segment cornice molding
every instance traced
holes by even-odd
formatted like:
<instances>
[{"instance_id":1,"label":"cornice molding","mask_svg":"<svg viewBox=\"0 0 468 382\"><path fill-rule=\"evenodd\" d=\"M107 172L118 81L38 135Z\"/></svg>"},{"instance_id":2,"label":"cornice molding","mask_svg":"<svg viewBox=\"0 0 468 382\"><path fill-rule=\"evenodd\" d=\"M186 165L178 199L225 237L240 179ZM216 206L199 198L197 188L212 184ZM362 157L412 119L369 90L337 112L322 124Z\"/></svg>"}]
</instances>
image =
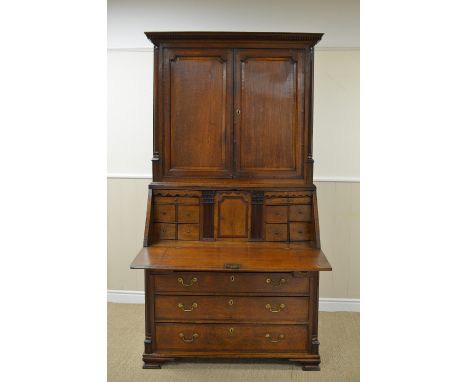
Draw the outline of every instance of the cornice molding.
<instances>
[{"instance_id":1,"label":"cornice molding","mask_svg":"<svg viewBox=\"0 0 468 382\"><path fill-rule=\"evenodd\" d=\"M155 45L158 46L161 42L166 41L182 40L187 41L201 40L210 41L250 41L254 40L273 41L285 41L306 42L314 45L321 40L323 33L299 33L277 32L209 32L196 31L192 32L145 32L146 37Z\"/></svg>"}]
</instances>

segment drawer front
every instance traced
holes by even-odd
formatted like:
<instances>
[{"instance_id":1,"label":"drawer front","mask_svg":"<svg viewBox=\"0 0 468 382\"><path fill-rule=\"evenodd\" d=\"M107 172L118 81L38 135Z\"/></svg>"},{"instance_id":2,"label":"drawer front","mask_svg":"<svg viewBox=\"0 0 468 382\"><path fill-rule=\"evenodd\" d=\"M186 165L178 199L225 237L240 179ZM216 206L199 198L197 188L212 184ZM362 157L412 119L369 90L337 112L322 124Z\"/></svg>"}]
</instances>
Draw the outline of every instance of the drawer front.
<instances>
[{"instance_id":1,"label":"drawer front","mask_svg":"<svg viewBox=\"0 0 468 382\"><path fill-rule=\"evenodd\" d=\"M288 200L290 204L311 204L311 198L309 197L290 197Z\"/></svg>"},{"instance_id":2,"label":"drawer front","mask_svg":"<svg viewBox=\"0 0 468 382\"><path fill-rule=\"evenodd\" d=\"M155 234L158 239L175 239L176 229L176 225L174 224L162 223L155 223L153 227L154 227Z\"/></svg>"},{"instance_id":3,"label":"drawer front","mask_svg":"<svg viewBox=\"0 0 468 382\"><path fill-rule=\"evenodd\" d=\"M198 205L199 203L199 199L195 197L155 197L154 199L157 204L187 204Z\"/></svg>"},{"instance_id":4,"label":"drawer front","mask_svg":"<svg viewBox=\"0 0 468 382\"><path fill-rule=\"evenodd\" d=\"M162 324L155 324L155 340L157 352L172 351L214 351L259 352L263 351L282 352L307 352L307 346L308 331L306 325L265 325L231 324Z\"/></svg>"},{"instance_id":5,"label":"drawer front","mask_svg":"<svg viewBox=\"0 0 468 382\"><path fill-rule=\"evenodd\" d=\"M287 232L287 224L266 224L265 227L266 227L265 232L265 240L268 241L287 241L288 237Z\"/></svg>"},{"instance_id":6,"label":"drawer front","mask_svg":"<svg viewBox=\"0 0 468 382\"><path fill-rule=\"evenodd\" d=\"M199 225L197 224L178 224L178 239L181 240L199 240Z\"/></svg>"},{"instance_id":7,"label":"drawer front","mask_svg":"<svg viewBox=\"0 0 468 382\"><path fill-rule=\"evenodd\" d=\"M180 205L178 208L178 219L177 217L178 222L183 223L199 223L199 206Z\"/></svg>"},{"instance_id":8,"label":"drawer front","mask_svg":"<svg viewBox=\"0 0 468 382\"><path fill-rule=\"evenodd\" d=\"M181 321L208 320L236 320L264 322L276 322L280 321L297 322L306 322L308 318L308 297L252 297L230 296L168 296L162 295L155 298L155 317L156 321L164 320L168 321L172 320Z\"/></svg>"},{"instance_id":9,"label":"drawer front","mask_svg":"<svg viewBox=\"0 0 468 382\"><path fill-rule=\"evenodd\" d=\"M305 221L310 221L311 219L311 206L309 205L291 205L289 208L289 221L294 221L298 222Z\"/></svg>"},{"instance_id":10,"label":"drawer front","mask_svg":"<svg viewBox=\"0 0 468 382\"><path fill-rule=\"evenodd\" d=\"M265 206L265 219L266 223L287 223L288 217L288 207L286 206Z\"/></svg>"},{"instance_id":11,"label":"drawer front","mask_svg":"<svg viewBox=\"0 0 468 382\"><path fill-rule=\"evenodd\" d=\"M273 198L265 199L264 205L287 205L288 203L288 198L286 197L281 197L277 198Z\"/></svg>"},{"instance_id":12,"label":"drawer front","mask_svg":"<svg viewBox=\"0 0 468 382\"><path fill-rule=\"evenodd\" d=\"M289 224L290 228L290 240L293 241L306 241L311 239L311 224L309 223L291 223Z\"/></svg>"},{"instance_id":13,"label":"drawer front","mask_svg":"<svg viewBox=\"0 0 468 382\"><path fill-rule=\"evenodd\" d=\"M162 204L164 205L156 205L155 208L155 221L162 222L175 222L175 205L166 205Z\"/></svg>"},{"instance_id":14,"label":"drawer front","mask_svg":"<svg viewBox=\"0 0 468 382\"><path fill-rule=\"evenodd\" d=\"M164 292L178 292L182 294L199 293L245 293L267 293L278 294L285 293L308 294L309 288L309 277L294 277L289 273L242 273L220 272L173 272L168 274L153 275L154 285L154 289L157 293Z\"/></svg>"}]
</instances>

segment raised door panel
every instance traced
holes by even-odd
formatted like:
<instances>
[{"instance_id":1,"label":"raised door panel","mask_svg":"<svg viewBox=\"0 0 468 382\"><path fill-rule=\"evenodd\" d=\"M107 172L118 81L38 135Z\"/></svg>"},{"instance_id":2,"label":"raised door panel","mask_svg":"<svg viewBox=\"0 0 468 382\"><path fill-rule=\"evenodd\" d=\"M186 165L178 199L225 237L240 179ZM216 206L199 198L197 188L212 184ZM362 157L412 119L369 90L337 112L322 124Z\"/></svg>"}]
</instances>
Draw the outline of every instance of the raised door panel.
<instances>
[{"instance_id":1,"label":"raised door panel","mask_svg":"<svg viewBox=\"0 0 468 382\"><path fill-rule=\"evenodd\" d=\"M164 109L163 113L164 127L164 149L162 157L165 177L232 177L232 51L220 49L164 49Z\"/></svg>"},{"instance_id":2,"label":"raised door panel","mask_svg":"<svg viewBox=\"0 0 468 382\"><path fill-rule=\"evenodd\" d=\"M303 153L304 133L303 129L304 93L303 54L302 50L252 49L236 50L234 61L235 65L235 112L234 116L235 152L235 177L272 178L299 178L303 176Z\"/></svg>"},{"instance_id":3,"label":"raised door panel","mask_svg":"<svg viewBox=\"0 0 468 382\"><path fill-rule=\"evenodd\" d=\"M216 200L215 230L217 239L230 239L247 240L250 236L250 218L251 214L250 205L251 198L249 193L231 192L217 193Z\"/></svg>"}]
</instances>

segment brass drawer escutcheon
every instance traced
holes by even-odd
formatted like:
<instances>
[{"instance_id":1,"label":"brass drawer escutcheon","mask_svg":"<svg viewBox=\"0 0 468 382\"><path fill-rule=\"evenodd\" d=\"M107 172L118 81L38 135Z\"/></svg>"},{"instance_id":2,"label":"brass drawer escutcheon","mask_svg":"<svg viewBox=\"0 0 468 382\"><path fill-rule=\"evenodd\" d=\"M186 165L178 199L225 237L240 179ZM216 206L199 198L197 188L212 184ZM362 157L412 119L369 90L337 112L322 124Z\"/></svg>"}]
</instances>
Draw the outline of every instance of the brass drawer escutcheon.
<instances>
[{"instance_id":1,"label":"brass drawer escutcheon","mask_svg":"<svg viewBox=\"0 0 468 382\"><path fill-rule=\"evenodd\" d=\"M275 313L280 312L287 307L286 306L286 305L282 303L275 309L271 304L267 304L266 303L265 308L271 312Z\"/></svg>"},{"instance_id":2,"label":"brass drawer escutcheon","mask_svg":"<svg viewBox=\"0 0 468 382\"><path fill-rule=\"evenodd\" d=\"M271 278L268 278L265 280L267 284L271 284L273 286L280 286L286 283L286 279L285 278L281 278L278 282L274 282Z\"/></svg>"},{"instance_id":3,"label":"brass drawer escutcheon","mask_svg":"<svg viewBox=\"0 0 468 382\"><path fill-rule=\"evenodd\" d=\"M228 303L231 307L234 303L233 299L230 299L228 302Z\"/></svg>"},{"instance_id":4,"label":"brass drawer escutcheon","mask_svg":"<svg viewBox=\"0 0 468 382\"><path fill-rule=\"evenodd\" d=\"M274 343L275 343L279 342L284 339L284 335L283 334L279 334L277 338L273 338L268 332L265 336L265 337L269 342Z\"/></svg>"},{"instance_id":5,"label":"brass drawer escutcheon","mask_svg":"<svg viewBox=\"0 0 468 382\"><path fill-rule=\"evenodd\" d=\"M187 287L191 286L199 280L195 277L194 277L191 279L189 284L185 284L183 278L179 277L177 280L179 283L185 287Z\"/></svg>"},{"instance_id":6,"label":"brass drawer escutcheon","mask_svg":"<svg viewBox=\"0 0 468 382\"><path fill-rule=\"evenodd\" d=\"M198 305L195 301L193 304L192 302L191 308L185 308L185 306L181 303L177 304L179 305L177 306L185 312L190 312L194 310L194 309L198 307Z\"/></svg>"},{"instance_id":7,"label":"brass drawer escutcheon","mask_svg":"<svg viewBox=\"0 0 468 382\"><path fill-rule=\"evenodd\" d=\"M184 342L189 343L194 342L199 336L199 334L194 332L191 338L185 338L185 336L183 332L179 333L179 336Z\"/></svg>"}]
</instances>

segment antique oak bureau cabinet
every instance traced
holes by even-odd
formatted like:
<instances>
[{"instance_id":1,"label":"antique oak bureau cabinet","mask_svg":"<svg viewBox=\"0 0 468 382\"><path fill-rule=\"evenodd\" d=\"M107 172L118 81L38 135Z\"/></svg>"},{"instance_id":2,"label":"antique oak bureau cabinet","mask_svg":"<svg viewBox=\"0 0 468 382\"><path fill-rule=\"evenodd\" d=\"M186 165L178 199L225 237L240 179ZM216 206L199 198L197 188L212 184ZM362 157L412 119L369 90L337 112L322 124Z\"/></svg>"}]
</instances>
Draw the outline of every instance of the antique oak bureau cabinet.
<instances>
[{"instance_id":1,"label":"antique oak bureau cabinet","mask_svg":"<svg viewBox=\"0 0 468 382\"><path fill-rule=\"evenodd\" d=\"M319 370L320 357L317 331L319 272L332 270L320 247L316 189L313 183L312 133L314 46L323 34L295 33L192 32L156 32L145 34L154 43L154 129L152 166L153 180L149 187L144 246L130 267L145 270L145 313L144 368L159 368L165 362L187 358L249 358L284 359L301 364L304 370Z\"/></svg>"}]
</instances>

